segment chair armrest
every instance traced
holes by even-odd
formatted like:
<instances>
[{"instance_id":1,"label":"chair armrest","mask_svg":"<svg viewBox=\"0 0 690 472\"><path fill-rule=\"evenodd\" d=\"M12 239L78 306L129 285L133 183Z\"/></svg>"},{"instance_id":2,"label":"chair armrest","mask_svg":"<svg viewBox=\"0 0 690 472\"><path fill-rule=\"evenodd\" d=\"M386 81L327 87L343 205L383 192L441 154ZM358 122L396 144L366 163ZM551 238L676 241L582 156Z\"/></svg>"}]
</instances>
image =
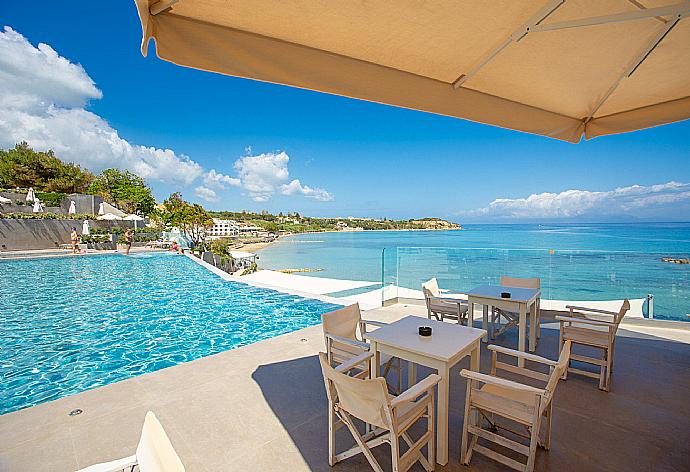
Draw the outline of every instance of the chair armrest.
<instances>
[{"instance_id":1,"label":"chair armrest","mask_svg":"<svg viewBox=\"0 0 690 472\"><path fill-rule=\"evenodd\" d=\"M571 305L567 305L566 308L572 311L574 310L581 311L585 311L595 313L617 316L619 313L617 312L606 310L591 308L576 306Z\"/></svg>"},{"instance_id":2,"label":"chair armrest","mask_svg":"<svg viewBox=\"0 0 690 472\"><path fill-rule=\"evenodd\" d=\"M373 357L374 353L369 351L367 351L335 367L336 372L345 373L355 368L368 361Z\"/></svg>"},{"instance_id":3,"label":"chair armrest","mask_svg":"<svg viewBox=\"0 0 690 472\"><path fill-rule=\"evenodd\" d=\"M137 465L138 461L136 455L133 455L126 458L116 460L104 463L95 464L79 470L78 472L119 472L123 470L127 469L135 465Z\"/></svg>"},{"instance_id":4,"label":"chair armrest","mask_svg":"<svg viewBox=\"0 0 690 472\"><path fill-rule=\"evenodd\" d=\"M559 364L555 361L536 355L524 352L495 345L489 345L486 349L508 355L519 358L532 361L551 366L555 366Z\"/></svg>"},{"instance_id":5,"label":"chair armrest","mask_svg":"<svg viewBox=\"0 0 690 472\"><path fill-rule=\"evenodd\" d=\"M370 348L369 344L364 342L331 334L325 334L325 338L341 343L350 345L367 350Z\"/></svg>"},{"instance_id":6,"label":"chair armrest","mask_svg":"<svg viewBox=\"0 0 690 472\"><path fill-rule=\"evenodd\" d=\"M440 382L441 378L438 374L430 374L430 375L403 392L395 398L391 400L391 406L394 408L406 403L413 401L426 392L432 390L434 386Z\"/></svg>"},{"instance_id":7,"label":"chair armrest","mask_svg":"<svg viewBox=\"0 0 690 472\"><path fill-rule=\"evenodd\" d=\"M438 300L449 303L455 303L463 305L467 305L469 301L457 298L449 297L439 297Z\"/></svg>"},{"instance_id":8,"label":"chair armrest","mask_svg":"<svg viewBox=\"0 0 690 472\"><path fill-rule=\"evenodd\" d=\"M593 320L585 318L571 317L560 316L556 316L555 319L561 322L569 322L574 323L589 324L595 326L610 327L614 327L615 323L610 322L601 320Z\"/></svg>"},{"instance_id":9,"label":"chair armrest","mask_svg":"<svg viewBox=\"0 0 690 472\"><path fill-rule=\"evenodd\" d=\"M469 370L463 369L460 373L461 376L487 384L491 384L510 389L528 392L541 395L545 395L547 391L541 389L509 380Z\"/></svg>"},{"instance_id":10,"label":"chair armrest","mask_svg":"<svg viewBox=\"0 0 690 472\"><path fill-rule=\"evenodd\" d=\"M361 323L366 326L367 325L372 325L378 327L382 327L388 325L388 323L381 322L372 320L361 320Z\"/></svg>"}]
</instances>

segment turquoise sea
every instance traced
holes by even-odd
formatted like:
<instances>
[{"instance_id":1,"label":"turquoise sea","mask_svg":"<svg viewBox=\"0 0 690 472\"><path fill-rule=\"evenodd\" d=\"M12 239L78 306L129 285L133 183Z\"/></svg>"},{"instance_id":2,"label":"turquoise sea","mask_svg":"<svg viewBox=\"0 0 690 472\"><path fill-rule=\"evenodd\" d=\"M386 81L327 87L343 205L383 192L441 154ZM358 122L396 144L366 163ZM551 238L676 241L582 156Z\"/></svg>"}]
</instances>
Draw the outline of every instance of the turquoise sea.
<instances>
[{"instance_id":1,"label":"turquoise sea","mask_svg":"<svg viewBox=\"0 0 690 472\"><path fill-rule=\"evenodd\" d=\"M370 281L374 284L397 285L418 290L422 281L435 276L444 289L463 291L483 283L496 283L501 274L517 276L538 276L542 278L544 298L566 300L596 300L654 297L654 317L690 321L690 266L662 262L661 257L690 258L690 223L639 223L635 224L563 224L467 225L460 231L376 231L302 234L286 237L260 252L260 266L268 269L301 268L324 269L318 272L304 273L311 276Z\"/></svg>"}]
</instances>

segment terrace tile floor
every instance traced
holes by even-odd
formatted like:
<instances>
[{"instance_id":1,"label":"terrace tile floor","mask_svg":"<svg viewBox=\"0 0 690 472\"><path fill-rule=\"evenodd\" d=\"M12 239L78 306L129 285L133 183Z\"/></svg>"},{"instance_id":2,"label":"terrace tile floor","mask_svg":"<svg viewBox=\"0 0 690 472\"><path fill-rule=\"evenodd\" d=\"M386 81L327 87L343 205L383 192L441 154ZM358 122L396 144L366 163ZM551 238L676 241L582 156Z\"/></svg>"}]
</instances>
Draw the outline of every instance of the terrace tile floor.
<instances>
[{"instance_id":1,"label":"terrace tile floor","mask_svg":"<svg viewBox=\"0 0 690 472\"><path fill-rule=\"evenodd\" d=\"M327 462L327 429L325 392L316 354L324 348L320 325L282 336L5 415L0 416L0 471L70 471L98 462L126 456L134 453L145 414L150 409L159 417L188 471L272 470L289 471L338 471L371 470L361 454L330 468ZM594 380L572 375L556 389L552 450L537 452L536 470L572 471L687 471L690 454L690 331L667 329L620 329L611 393L599 392ZM440 471L507 470L501 465L475 453L470 468L459 465L459 440L463 417L465 382L457 373L470 362L466 359L452 371L450 423L450 463ZM421 306L396 305L367 312L365 318L391 321L409 314L425 315ZM554 359L557 355L558 332L553 329L543 329L537 353ZM385 470L390 470L389 447L384 445L374 451ZM514 329L496 341L512 348L516 343ZM338 433L343 448L353 443L344 429ZM485 349L482 358L482 372L489 371L490 357ZM76 407L85 412L75 417L67 416ZM428 371L420 369L420 377Z\"/></svg>"}]
</instances>

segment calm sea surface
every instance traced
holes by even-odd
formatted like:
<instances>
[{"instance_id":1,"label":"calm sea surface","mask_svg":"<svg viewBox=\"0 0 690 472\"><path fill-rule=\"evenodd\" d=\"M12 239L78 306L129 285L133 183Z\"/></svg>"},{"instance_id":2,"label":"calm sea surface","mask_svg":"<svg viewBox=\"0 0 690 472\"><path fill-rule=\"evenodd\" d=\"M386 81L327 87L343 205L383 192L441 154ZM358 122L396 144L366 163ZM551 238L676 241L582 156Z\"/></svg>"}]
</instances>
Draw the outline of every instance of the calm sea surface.
<instances>
[{"instance_id":1,"label":"calm sea surface","mask_svg":"<svg viewBox=\"0 0 690 472\"><path fill-rule=\"evenodd\" d=\"M358 232L304 234L287 237L260 252L260 266L271 269L300 268L324 269L304 275L345 279L364 280L418 289L421 282L433 276L437 277L442 287L454 290L467 290L481 283L496 283L500 274L541 277L545 299L598 300L629 298L642 298L654 294L654 316L658 318L690 320L690 266L662 262L661 257L690 258L690 223L647 223L642 224L515 225L466 225L462 231L429 232L423 231Z\"/></svg>"}]
</instances>

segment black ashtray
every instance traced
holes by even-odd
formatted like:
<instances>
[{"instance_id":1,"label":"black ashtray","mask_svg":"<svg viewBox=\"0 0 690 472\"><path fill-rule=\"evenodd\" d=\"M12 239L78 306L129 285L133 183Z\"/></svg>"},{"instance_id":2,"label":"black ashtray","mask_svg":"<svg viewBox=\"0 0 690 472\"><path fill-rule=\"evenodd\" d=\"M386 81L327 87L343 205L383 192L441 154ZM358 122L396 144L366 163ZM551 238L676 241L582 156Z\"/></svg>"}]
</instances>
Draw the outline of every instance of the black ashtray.
<instances>
[{"instance_id":1,"label":"black ashtray","mask_svg":"<svg viewBox=\"0 0 690 472\"><path fill-rule=\"evenodd\" d=\"M501 292L501 298L511 298L511 293L509 292Z\"/></svg>"},{"instance_id":2,"label":"black ashtray","mask_svg":"<svg viewBox=\"0 0 690 472\"><path fill-rule=\"evenodd\" d=\"M420 337L421 336L423 336L427 337L432 335L432 327L426 326L422 326L418 329Z\"/></svg>"}]
</instances>

